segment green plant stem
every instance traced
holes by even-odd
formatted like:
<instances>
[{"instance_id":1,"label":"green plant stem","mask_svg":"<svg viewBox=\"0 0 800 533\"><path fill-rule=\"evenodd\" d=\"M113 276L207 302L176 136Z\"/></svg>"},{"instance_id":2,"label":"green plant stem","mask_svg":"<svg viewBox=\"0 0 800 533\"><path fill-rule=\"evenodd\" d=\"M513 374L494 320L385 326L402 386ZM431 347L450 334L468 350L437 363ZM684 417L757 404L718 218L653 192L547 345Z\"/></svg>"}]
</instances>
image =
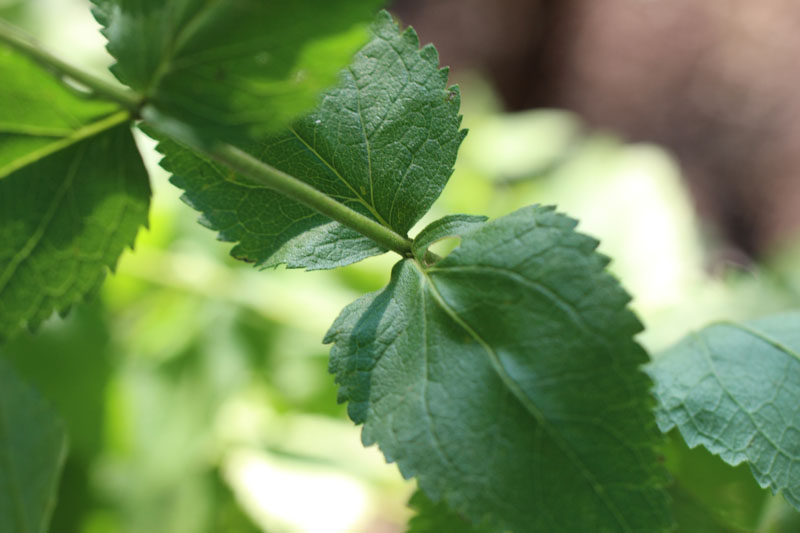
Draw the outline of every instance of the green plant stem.
<instances>
[{"instance_id":1,"label":"green plant stem","mask_svg":"<svg viewBox=\"0 0 800 533\"><path fill-rule=\"evenodd\" d=\"M142 103L142 97L134 92L118 87L67 63L48 52L33 38L18 28L0 19L0 41L23 53L32 59L62 75L67 77L86 87L98 96L115 102L136 115Z\"/></svg>"},{"instance_id":2,"label":"green plant stem","mask_svg":"<svg viewBox=\"0 0 800 533\"><path fill-rule=\"evenodd\" d=\"M382 246L399 254L404 257L411 257L411 240L405 237L335 200L306 183L259 160L237 148L226 144L219 144L209 149L202 150L206 155L238 172L256 184L270 188L315 210L369 238Z\"/></svg>"}]
</instances>

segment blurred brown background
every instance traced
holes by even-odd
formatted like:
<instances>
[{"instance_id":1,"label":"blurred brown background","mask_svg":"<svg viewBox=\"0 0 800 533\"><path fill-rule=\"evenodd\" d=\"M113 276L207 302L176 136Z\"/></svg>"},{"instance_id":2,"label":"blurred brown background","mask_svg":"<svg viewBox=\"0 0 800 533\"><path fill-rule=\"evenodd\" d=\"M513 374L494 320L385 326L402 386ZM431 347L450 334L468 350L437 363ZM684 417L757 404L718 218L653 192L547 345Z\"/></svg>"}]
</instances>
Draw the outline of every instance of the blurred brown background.
<instances>
[{"instance_id":1,"label":"blurred brown background","mask_svg":"<svg viewBox=\"0 0 800 533\"><path fill-rule=\"evenodd\" d=\"M700 214L737 256L756 258L800 228L800 149L798 81L800 46L800 3L795 0L466 0L398 0L392 8L399 18L417 29L423 43L435 41L443 64L452 65L455 76L468 69L481 71L490 78L509 111L548 106L575 110L593 127L613 129L629 140L659 142L677 156Z\"/></svg>"}]
</instances>

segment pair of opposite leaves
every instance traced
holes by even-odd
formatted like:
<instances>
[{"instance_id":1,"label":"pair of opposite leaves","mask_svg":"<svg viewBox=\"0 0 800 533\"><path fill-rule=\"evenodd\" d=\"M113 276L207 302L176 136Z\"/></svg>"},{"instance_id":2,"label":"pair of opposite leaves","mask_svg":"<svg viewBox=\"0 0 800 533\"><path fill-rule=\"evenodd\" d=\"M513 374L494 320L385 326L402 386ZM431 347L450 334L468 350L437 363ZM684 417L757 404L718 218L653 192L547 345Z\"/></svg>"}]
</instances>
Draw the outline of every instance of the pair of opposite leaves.
<instances>
[{"instance_id":1,"label":"pair of opposite leaves","mask_svg":"<svg viewBox=\"0 0 800 533\"><path fill-rule=\"evenodd\" d=\"M492 222L455 216L431 224L415 241L416 258L405 258L396 266L389 287L346 308L326 338L334 343L331 365L354 420L365 425L364 442L376 442L406 476L417 476L425 493L461 514L515 530L659 530L668 521L653 449L658 437L651 421L647 380L638 368L647 357L631 338L641 327L626 307L628 297L604 270L606 259L595 253L596 241L573 232L575 222L546 208L531 207ZM386 13L374 25L374 38L356 57L336 88L326 91L318 108L286 133L244 145L245 150L403 234L427 211L448 180L460 140L457 92L448 88L433 47L420 49L412 31L399 34ZM27 166L12 159L3 186L30 204L9 202L5 216L27 221L4 268L3 289L24 307L31 280L45 277L47 289L32 311L25 306L16 322L36 323L54 308L64 308L97 282L97 265L112 264L146 212L146 178L124 122L82 139L68 134L75 142ZM186 198L225 239L239 242L233 254L266 266L283 262L293 267L332 268L383 251L356 233L166 140L159 145L175 183L186 191ZM223 110L189 106L180 77L192 72L198 79L229 81L231 72L213 70L225 47L182 53L203 40L204 31L186 33L181 47L155 46L155 56L175 55L169 62L148 64L149 53L130 55L124 45L150 18L116 17L117 2L97 1L121 79L150 94L156 110L196 126L211 117L221 117L222 125L206 128L223 139L238 134L250 102L235 98L252 64L237 65L237 84L222 83L213 101L231 103ZM431 267L419 260L429 242L447 235L461 236L461 247ZM222 4L190 18L200 29ZM259 82L250 89L281 92L281 88ZM29 192L53 189L47 203ZM110 192L97 187L109 175ZM186 22L178 11L171 20Z\"/></svg>"},{"instance_id":2,"label":"pair of opposite leaves","mask_svg":"<svg viewBox=\"0 0 800 533\"><path fill-rule=\"evenodd\" d=\"M331 367L353 420L364 425L364 444L378 443L389 460L396 461L405 477L416 476L426 494L476 522L484 521L517 531L564 530L586 527L613 530L660 530L668 521L653 445L658 441L650 407L647 378L637 368L647 357L631 338L641 327L625 306L629 298L603 270L607 260L595 253L596 241L573 232L575 222L546 208L531 207L487 224L480 217L449 217L429 225L415 240L415 257L400 261L386 290L363 298L345 309L325 339L333 344ZM336 88L324 93L318 109L293 124L290 132L247 147L248 152L404 235L429 208L449 179L461 139L458 92L446 86L447 71L440 70L434 48L419 49L414 32L399 33L387 14L375 25L375 37L356 57ZM174 183L186 191L184 199L203 214L202 223L220 231L221 238L237 242L233 255L266 266L286 262L290 267L327 268L348 264L383 250L359 234L269 190L257 187L216 164L165 140L158 146ZM453 234L461 237L461 247L429 269L422 260L428 243ZM562 512L565 494L569 494L571 512Z\"/></svg>"}]
</instances>

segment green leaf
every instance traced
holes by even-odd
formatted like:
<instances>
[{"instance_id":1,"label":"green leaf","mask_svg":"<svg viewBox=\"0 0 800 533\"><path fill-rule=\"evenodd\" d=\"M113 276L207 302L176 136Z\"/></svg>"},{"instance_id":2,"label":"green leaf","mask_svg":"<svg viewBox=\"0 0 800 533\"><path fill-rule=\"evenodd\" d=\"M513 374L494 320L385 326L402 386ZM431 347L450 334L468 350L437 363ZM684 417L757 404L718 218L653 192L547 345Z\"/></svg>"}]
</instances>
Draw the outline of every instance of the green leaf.
<instances>
[{"instance_id":1,"label":"green leaf","mask_svg":"<svg viewBox=\"0 0 800 533\"><path fill-rule=\"evenodd\" d=\"M409 522L407 533L493 533L497 530L487 527L474 527L469 520L453 512L442 502L433 503L422 491L418 490L412 495L408 506L417 513Z\"/></svg>"},{"instance_id":2,"label":"green leaf","mask_svg":"<svg viewBox=\"0 0 800 533\"><path fill-rule=\"evenodd\" d=\"M208 138L245 139L252 135L258 136L286 125L299 114L314 106L319 92L334 83L338 72L366 40L365 26L380 5L381 0L296 0L289 2L270 2L262 0L93 0L95 16L104 27L103 33L109 40L108 49L118 62L111 68L119 80L145 95L150 103L160 111L196 127Z\"/></svg>"},{"instance_id":3,"label":"green leaf","mask_svg":"<svg viewBox=\"0 0 800 533\"><path fill-rule=\"evenodd\" d=\"M58 478L66 453L66 435L60 422L33 389L22 383L6 362L0 357L0 531L18 533L44 533L47 529L49 518L55 504L55 494Z\"/></svg>"},{"instance_id":4,"label":"green leaf","mask_svg":"<svg viewBox=\"0 0 800 533\"><path fill-rule=\"evenodd\" d=\"M21 326L35 327L55 310L64 311L98 287L108 267L113 268L124 248L131 245L140 226L146 224L150 192L147 175L127 124L119 122L127 117L113 117L96 126L98 133L18 169L0 181L0 338L12 336Z\"/></svg>"},{"instance_id":5,"label":"green leaf","mask_svg":"<svg viewBox=\"0 0 800 533\"><path fill-rule=\"evenodd\" d=\"M248 184L230 170L195 153L170 140L162 140L158 145L158 150L165 155L160 165L173 174L170 180L174 185L185 190L182 201L203 214L199 222L210 229L218 231L218 238L223 241L237 243L231 252L234 257L266 268L286 264L289 268L328 269L349 264L386 251L370 240L315 211L272 190ZM157 138L150 130L148 134Z\"/></svg>"},{"instance_id":6,"label":"green leaf","mask_svg":"<svg viewBox=\"0 0 800 533\"><path fill-rule=\"evenodd\" d=\"M691 531L695 533L740 533L760 531L759 525L765 513L764 509L774 498L757 485L748 467L743 465L733 468L700 446L690 450L676 430L668 435L669 445L665 449L665 465L674 480L669 489L673 510L679 531Z\"/></svg>"},{"instance_id":7,"label":"green leaf","mask_svg":"<svg viewBox=\"0 0 800 533\"><path fill-rule=\"evenodd\" d=\"M366 446L377 442L388 461L396 461L404 477L417 476L420 487L434 502L443 501L455 512L480 524L487 516L496 526L514 531L662 531L671 523L662 486L665 481L654 450L660 441L652 416L648 378L638 369L648 356L632 339L642 326L626 307L629 297L604 269L609 260L595 252L597 241L573 231L576 222L545 207L530 207L463 232L460 247L428 270L410 258L395 265L390 285L347 306L324 339L334 343L330 364L352 420L364 424L362 439Z\"/></svg>"},{"instance_id":8,"label":"green leaf","mask_svg":"<svg viewBox=\"0 0 800 533\"><path fill-rule=\"evenodd\" d=\"M449 215L435 221L430 224L419 233L415 238L412 244L412 252L415 258L425 265L428 248L438 241L450 237L457 236L481 224L488 219L484 216L460 215Z\"/></svg>"},{"instance_id":9,"label":"green leaf","mask_svg":"<svg viewBox=\"0 0 800 533\"><path fill-rule=\"evenodd\" d=\"M89 99L84 95L66 86L35 63L0 43L0 70L3 74L3 81L0 85L0 179L31 162L60 149L69 144L75 136L79 136L82 129L117 110L115 105L101 101Z\"/></svg>"},{"instance_id":10,"label":"green leaf","mask_svg":"<svg viewBox=\"0 0 800 533\"><path fill-rule=\"evenodd\" d=\"M0 347L0 357L5 357L24 381L34 387L48 402L63 421L69 436L70 451L63 468L59 485L56 507L51 519L51 532L81 531L80 524L86 520L95 502L92 493L95 487L90 478L91 465L103 451L110 430L105 421L110 417L106 400L112 375L112 362L122 359L119 346L112 346L109 336L108 312L96 303L77 307L65 321L57 321L50 327L45 327L35 335L20 335Z\"/></svg>"},{"instance_id":11,"label":"green leaf","mask_svg":"<svg viewBox=\"0 0 800 533\"><path fill-rule=\"evenodd\" d=\"M447 184L464 132L459 130L459 90L447 87L447 69L439 69L437 53L431 45L419 50L417 37L411 28L400 34L388 13L382 13L373 27L374 39L355 56L352 66L342 74L340 85L324 94L321 105L289 130L247 150L253 155L275 167L306 182L348 206L404 235L426 212ZM232 252L235 257L267 267L285 263L291 268L323 269L344 265L385 251L368 239L298 203L268 189L252 185L246 179L171 142L162 142L158 148L165 156L161 165L173 174L172 183L185 190L184 201L204 214L201 223L220 232L220 239L239 243Z\"/></svg>"},{"instance_id":12,"label":"green leaf","mask_svg":"<svg viewBox=\"0 0 800 533\"><path fill-rule=\"evenodd\" d=\"M759 484L783 495L795 508L800 509L800 410L797 403L800 390L800 313L792 313L741 324L723 322L711 325L689 336L665 352L646 369L655 382L655 394L658 400L657 423L664 433L676 426L690 447L702 445L731 465L747 462Z\"/></svg>"}]
</instances>

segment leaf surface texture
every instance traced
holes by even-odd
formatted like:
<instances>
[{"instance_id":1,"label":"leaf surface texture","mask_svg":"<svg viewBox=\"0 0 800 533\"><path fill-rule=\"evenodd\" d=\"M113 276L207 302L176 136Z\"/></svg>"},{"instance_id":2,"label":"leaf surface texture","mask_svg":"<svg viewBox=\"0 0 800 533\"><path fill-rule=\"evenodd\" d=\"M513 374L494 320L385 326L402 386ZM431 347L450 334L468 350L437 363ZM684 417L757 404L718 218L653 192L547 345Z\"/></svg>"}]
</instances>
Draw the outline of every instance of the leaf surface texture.
<instances>
[{"instance_id":1,"label":"leaf surface texture","mask_svg":"<svg viewBox=\"0 0 800 533\"><path fill-rule=\"evenodd\" d=\"M428 270L410 258L397 264L387 288L364 297L344 309L325 339L332 344L331 367L352 420L364 424L362 439L366 446L377 442L388 461L396 461L404 477L417 476L421 490L434 502L444 501L451 510L479 524L488 519L492 525L513 531L662 531L670 524L661 471L653 448L660 442L652 417L648 378L638 368L648 357L632 338L642 327L626 306L630 298L604 269L608 259L594 252L598 242L574 231L576 222L547 208L530 207L482 225L468 224L459 247Z\"/></svg>"},{"instance_id":2,"label":"leaf surface texture","mask_svg":"<svg viewBox=\"0 0 800 533\"><path fill-rule=\"evenodd\" d=\"M731 465L747 462L760 485L782 493L788 502L800 511L800 363L800 313L790 313L742 324L717 323L689 336L664 353L648 366L648 372L656 383L655 392L658 400L657 419L659 427L665 432L676 426L690 447L702 445Z\"/></svg>"}]
</instances>

